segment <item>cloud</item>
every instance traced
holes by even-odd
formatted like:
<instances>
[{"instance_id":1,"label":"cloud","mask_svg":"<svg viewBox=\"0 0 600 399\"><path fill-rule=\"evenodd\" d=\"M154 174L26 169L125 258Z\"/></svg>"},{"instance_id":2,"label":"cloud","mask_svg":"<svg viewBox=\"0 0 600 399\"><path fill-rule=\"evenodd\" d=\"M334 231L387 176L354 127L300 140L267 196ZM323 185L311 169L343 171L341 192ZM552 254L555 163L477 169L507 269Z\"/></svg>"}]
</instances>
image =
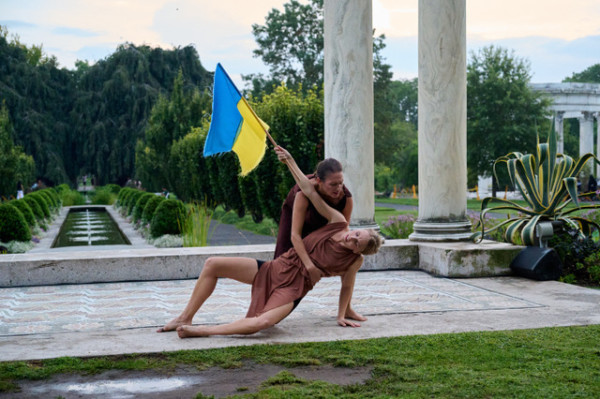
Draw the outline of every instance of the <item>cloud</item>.
<instances>
[{"instance_id":1,"label":"cloud","mask_svg":"<svg viewBox=\"0 0 600 399\"><path fill-rule=\"evenodd\" d=\"M77 28L67 27L57 27L52 29L52 33L58 34L59 35L63 35L79 37L93 37L101 35L96 32L91 31Z\"/></svg>"},{"instance_id":2,"label":"cloud","mask_svg":"<svg viewBox=\"0 0 600 399\"><path fill-rule=\"evenodd\" d=\"M600 63L600 36L589 36L572 40L567 40L548 37L534 36L530 37L512 38L490 41L474 40L468 41L469 57L471 52L477 52L483 47L491 45L499 46L514 51L514 55L530 62L533 83L554 83L559 82L576 72L580 72L593 65Z\"/></svg>"},{"instance_id":3,"label":"cloud","mask_svg":"<svg viewBox=\"0 0 600 399\"><path fill-rule=\"evenodd\" d=\"M212 71L218 62L222 63L236 84L241 85L240 74L265 73L269 70L263 65L261 60L253 57L253 50L257 48L252 32L252 24L264 24L265 18L269 11L273 8L283 9L283 5L288 0L255 0L251 2L242 2L235 0L225 0L206 2L194 0L179 0L165 2L161 8L157 10L153 18L152 29L158 34L160 42L167 43L173 46L180 46L193 45L199 54L204 67Z\"/></svg>"},{"instance_id":4,"label":"cloud","mask_svg":"<svg viewBox=\"0 0 600 399\"><path fill-rule=\"evenodd\" d=\"M19 29L36 28L39 26L38 25L23 21L17 20L0 20L0 25L8 27L9 31L12 29Z\"/></svg>"}]
</instances>

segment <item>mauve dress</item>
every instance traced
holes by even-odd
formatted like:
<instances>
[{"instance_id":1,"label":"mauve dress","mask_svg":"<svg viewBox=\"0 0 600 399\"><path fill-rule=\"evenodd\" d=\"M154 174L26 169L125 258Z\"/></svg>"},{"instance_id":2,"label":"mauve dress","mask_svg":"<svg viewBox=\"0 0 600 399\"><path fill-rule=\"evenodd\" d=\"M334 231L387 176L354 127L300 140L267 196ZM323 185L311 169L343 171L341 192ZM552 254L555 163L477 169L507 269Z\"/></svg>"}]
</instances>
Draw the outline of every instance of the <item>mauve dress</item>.
<instances>
[{"instance_id":1,"label":"mauve dress","mask_svg":"<svg viewBox=\"0 0 600 399\"><path fill-rule=\"evenodd\" d=\"M296 195L300 190L299 186L295 185L289 192L282 206L278 235L274 255L274 259L280 256L293 247L291 240L291 231L293 206ZM328 223L327 219L320 215L312 203L309 201L302 230L302 238L324 226ZM333 208L343 213L348 198L353 196L344 184L343 189L344 195L340 201L335 205L324 199ZM314 179L314 174L306 176L310 179Z\"/></svg>"},{"instance_id":2,"label":"mauve dress","mask_svg":"<svg viewBox=\"0 0 600 399\"><path fill-rule=\"evenodd\" d=\"M253 281L251 303L246 317L255 317L265 312L300 299L306 295L312 288L309 274L293 247L281 256L262 265ZM326 278L346 271L361 255L356 253L333 240L331 236L349 226L346 222L339 222L329 224L310 234L302 240L309 255L315 266L321 270Z\"/></svg>"}]
</instances>

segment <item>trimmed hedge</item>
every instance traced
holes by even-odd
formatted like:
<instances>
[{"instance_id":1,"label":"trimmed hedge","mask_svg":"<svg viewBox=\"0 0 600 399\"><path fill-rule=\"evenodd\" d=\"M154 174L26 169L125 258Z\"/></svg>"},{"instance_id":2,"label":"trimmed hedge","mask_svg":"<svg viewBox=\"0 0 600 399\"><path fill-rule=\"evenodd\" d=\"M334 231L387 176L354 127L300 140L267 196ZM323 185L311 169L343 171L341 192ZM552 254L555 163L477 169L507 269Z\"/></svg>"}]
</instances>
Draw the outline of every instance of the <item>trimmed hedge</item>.
<instances>
[{"instance_id":1,"label":"trimmed hedge","mask_svg":"<svg viewBox=\"0 0 600 399\"><path fill-rule=\"evenodd\" d=\"M36 218L31 208L28 204L23 198L18 200L13 200L8 203L12 205L19 209L23 215L29 227L32 228L36 225Z\"/></svg>"},{"instance_id":2,"label":"trimmed hedge","mask_svg":"<svg viewBox=\"0 0 600 399\"><path fill-rule=\"evenodd\" d=\"M54 202L52 197L49 193L44 190L39 190L41 191L37 191L38 195L42 196L48 205L50 212L57 212L58 208L56 204Z\"/></svg>"},{"instance_id":3,"label":"trimmed hedge","mask_svg":"<svg viewBox=\"0 0 600 399\"><path fill-rule=\"evenodd\" d=\"M37 221L42 222L45 218L44 213L38 201L37 201L32 197L31 198L30 194L24 196L23 201L24 201L29 205L35 216Z\"/></svg>"},{"instance_id":4,"label":"trimmed hedge","mask_svg":"<svg viewBox=\"0 0 600 399\"><path fill-rule=\"evenodd\" d=\"M44 218L49 218L51 214L49 206L47 202L43 196L36 192L33 192L28 194L24 197L30 197L37 201L44 214Z\"/></svg>"},{"instance_id":5,"label":"trimmed hedge","mask_svg":"<svg viewBox=\"0 0 600 399\"><path fill-rule=\"evenodd\" d=\"M185 205L182 201L171 199L166 199L159 204L155 212L150 225L151 236L156 238L166 234L176 235L181 234L180 224L186 213Z\"/></svg>"},{"instance_id":6,"label":"trimmed hedge","mask_svg":"<svg viewBox=\"0 0 600 399\"><path fill-rule=\"evenodd\" d=\"M119 201L119 207L127 207L128 199L134 192L135 190L131 188L126 188L120 191L123 192L123 196L122 197Z\"/></svg>"},{"instance_id":7,"label":"trimmed hedge","mask_svg":"<svg viewBox=\"0 0 600 399\"><path fill-rule=\"evenodd\" d=\"M129 188L125 187L120 190L117 196L117 200L115 204L118 208L120 206L124 196L129 190Z\"/></svg>"},{"instance_id":8,"label":"trimmed hedge","mask_svg":"<svg viewBox=\"0 0 600 399\"><path fill-rule=\"evenodd\" d=\"M143 214L145 206L150 199L156 196L155 194L146 192L146 193L139 197L135 205L133 213L133 222L136 222L142 219Z\"/></svg>"},{"instance_id":9,"label":"trimmed hedge","mask_svg":"<svg viewBox=\"0 0 600 399\"><path fill-rule=\"evenodd\" d=\"M136 190L128 197L127 204L127 210L126 215L131 215L136 204L139 198L145 194L147 193L145 192L140 190Z\"/></svg>"},{"instance_id":10,"label":"trimmed hedge","mask_svg":"<svg viewBox=\"0 0 600 399\"><path fill-rule=\"evenodd\" d=\"M161 202L166 200L165 198L159 195L155 195L153 198L149 199L144 208L142 215L142 219L143 223L150 223L152 220L156 209Z\"/></svg>"},{"instance_id":11,"label":"trimmed hedge","mask_svg":"<svg viewBox=\"0 0 600 399\"><path fill-rule=\"evenodd\" d=\"M48 188L41 191L47 194L51 199L55 208L60 208L60 199L55 189L51 188Z\"/></svg>"},{"instance_id":12,"label":"trimmed hedge","mask_svg":"<svg viewBox=\"0 0 600 399\"><path fill-rule=\"evenodd\" d=\"M11 241L20 241L25 242L31 240L31 232L23 215L18 208L8 203L0 204L0 241L7 243Z\"/></svg>"}]
</instances>

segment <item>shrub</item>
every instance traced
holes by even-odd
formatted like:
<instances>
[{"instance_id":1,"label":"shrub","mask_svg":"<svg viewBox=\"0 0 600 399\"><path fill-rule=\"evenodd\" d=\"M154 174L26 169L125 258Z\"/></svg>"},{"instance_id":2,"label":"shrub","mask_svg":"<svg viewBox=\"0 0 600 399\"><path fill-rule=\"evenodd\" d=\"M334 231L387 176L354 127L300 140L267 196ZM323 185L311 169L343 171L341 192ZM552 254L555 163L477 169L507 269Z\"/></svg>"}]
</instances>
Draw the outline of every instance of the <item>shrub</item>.
<instances>
[{"instance_id":1,"label":"shrub","mask_svg":"<svg viewBox=\"0 0 600 399\"><path fill-rule=\"evenodd\" d=\"M380 231L387 236L394 239L403 239L408 238L413 231L413 225L415 221L415 217L411 214L400 214L402 215L397 215L390 218L384 223Z\"/></svg>"},{"instance_id":2,"label":"shrub","mask_svg":"<svg viewBox=\"0 0 600 399\"><path fill-rule=\"evenodd\" d=\"M99 205L112 205L115 201L117 197L117 194L112 192L109 187L103 186L105 187L100 187L96 189L95 193L91 200L92 204Z\"/></svg>"},{"instance_id":3,"label":"shrub","mask_svg":"<svg viewBox=\"0 0 600 399\"><path fill-rule=\"evenodd\" d=\"M138 191L137 190L130 188L125 192L119 204L119 206L122 210L122 212L126 212L127 206L128 208L129 198L133 195Z\"/></svg>"},{"instance_id":4,"label":"shrub","mask_svg":"<svg viewBox=\"0 0 600 399\"><path fill-rule=\"evenodd\" d=\"M568 283L591 284L600 285L600 243L595 242L591 238L582 236L578 229L567 228L567 229L562 228L549 240L549 246L555 249L562 261L563 265L563 273L560 280Z\"/></svg>"},{"instance_id":5,"label":"shrub","mask_svg":"<svg viewBox=\"0 0 600 399\"><path fill-rule=\"evenodd\" d=\"M7 253L15 254L16 253L24 253L34 248L34 243L31 241L11 241L11 242L4 244L6 245ZM0 254L2 253L1 249L1 245L0 248Z\"/></svg>"},{"instance_id":6,"label":"shrub","mask_svg":"<svg viewBox=\"0 0 600 399\"><path fill-rule=\"evenodd\" d=\"M15 200L8 203L16 207L20 210L24 217L29 227L32 228L36 225L36 218L31 208L28 204L24 199L18 199L20 200Z\"/></svg>"},{"instance_id":7,"label":"shrub","mask_svg":"<svg viewBox=\"0 0 600 399\"><path fill-rule=\"evenodd\" d=\"M158 248L169 248L180 247L184 246L182 237L178 235L165 234L165 235L159 237L152 241L153 245Z\"/></svg>"},{"instance_id":8,"label":"shrub","mask_svg":"<svg viewBox=\"0 0 600 399\"><path fill-rule=\"evenodd\" d=\"M48 205L50 212L56 212L58 211L58 207L55 203L53 199L50 194L49 194L44 190L39 190L41 191L37 191L38 195L42 196Z\"/></svg>"},{"instance_id":9,"label":"shrub","mask_svg":"<svg viewBox=\"0 0 600 399\"><path fill-rule=\"evenodd\" d=\"M117 207L119 207L123 206L123 202L125 201L126 197L132 190L131 188L127 187L120 189L117 199L117 204L116 202Z\"/></svg>"},{"instance_id":10,"label":"shrub","mask_svg":"<svg viewBox=\"0 0 600 399\"><path fill-rule=\"evenodd\" d=\"M133 215L133 222L136 222L142 219L143 214L145 206L150 199L154 197L158 197L154 194L150 193L144 193L143 195L139 197L135 205Z\"/></svg>"},{"instance_id":11,"label":"shrub","mask_svg":"<svg viewBox=\"0 0 600 399\"><path fill-rule=\"evenodd\" d=\"M51 214L49 206L46 200L43 196L36 192L34 192L26 195L28 196L32 198L36 201L37 201L44 214L44 218L49 218Z\"/></svg>"},{"instance_id":12,"label":"shrub","mask_svg":"<svg viewBox=\"0 0 600 399\"><path fill-rule=\"evenodd\" d=\"M46 188L48 189L41 190L50 196L52 201L53 201L55 207L58 208L60 207L60 199L55 189L51 188Z\"/></svg>"},{"instance_id":13,"label":"shrub","mask_svg":"<svg viewBox=\"0 0 600 399\"><path fill-rule=\"evenodd\" d=\"M66 183L65 185L64 183L57 186L56 187L56 191L59 198L61 198L62 193L70 190L70 188Z\"/></svg>"},{"instance_id":14,"label":"shrub","mask_svg":"<svg viewBox=\"0 0 600 399\"><path fill-rule=\"evenodd\" d=\"M70 206L85 205L85 199L83 195L78 191L69 189L67 190L61 191L61 200L63 206Z\"/></svg>"},{"instance_id":15,"label":"shrub","mask_svg":"<svg viewBox=\"0 0 600 399\"><path fill-rule=\"evenodd\" d=\"M42 222L44 219L44 213L41 207L38 202L32 197L29 194L24 196L22 200L26 202L30 207L35 217L38 222Z\"/></svg>"},{"instance_id":16,"label":"shrub","mask_svg":"<svg viewBox=\"0 0 600 399\"><path fill-rule=\"evenodd\" d=\"M149 199L144 208L142 215L142 221L145 223L150 223L154 215L156 209L161 202L165 200L165 198L161 196L157 195L153 196L155 197Z\"/></svg>"},{"instance_id":17,"label":"shrub","mask_svg":"<svg viewBox=\"0 0 600 399\"><path fill-rule=\"evenodd\" d=\"M170 199L166 199L159 204L151 221L150 228L151 236L156 238L166 234L170 234L177 235L181 233L180 224L185 217L186 211L182 201Z\"/></svg>"},{"instance_id":18,"label":"shrub","mask_svg":"<svg viewBox=\"0 0 600 399\"><path fill-rule=\"evenodd\" d=\"M18 208L10 204L6 203L1 205L0 206L0 241L4 242L15 241L31 241L31 233L24 216Z\"/></svg>"},{"instance_id":19,"label":"shrub","mask_svg":"<svg viewBox=\"0 0 600 399\"><path fill-rule=\"evenodd\" d=\"M138 199L145 194L147 193L139 190L135 190L134 193L131 194L128 199L127 206L127 215L131 215L136 204Z\"/></svg>"},{"instance_id":20,"label":"shrub","mask_svg":"<svg viewBox=\"0 0 600 399\"><path fill-rule=\"evenodd\" d=\"M122 188L118 185L116 184L108 184L102 187L104 188L113 194L117 195L120 193L121 189Z\"/></svg>"}]
</instances>

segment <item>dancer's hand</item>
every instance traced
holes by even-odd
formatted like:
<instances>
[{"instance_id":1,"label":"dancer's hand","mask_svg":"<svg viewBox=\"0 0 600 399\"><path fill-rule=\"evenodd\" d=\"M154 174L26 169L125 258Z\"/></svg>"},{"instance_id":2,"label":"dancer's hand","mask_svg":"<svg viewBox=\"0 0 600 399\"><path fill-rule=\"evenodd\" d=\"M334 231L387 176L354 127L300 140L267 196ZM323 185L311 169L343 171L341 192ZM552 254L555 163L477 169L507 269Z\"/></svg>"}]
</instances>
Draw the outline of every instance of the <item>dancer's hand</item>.
<instances>
[{"instance_id":1,"label":"dancer's hand","mask_svg":"<svg viewBox=\"0 0 600 399\"><path fill-rule=\"evenodd\" d=\"M305 267L309 273L312 286L313 286L322 278L322 274L321 272L316 266L312 265L309 265Z\"/></svg>"},{"instance_id":2,"label":"dancer's hand","mask_svg":"<svg viewBox=\"0 0 600 399\"><path fill-rule=\"evenodd\" d=\"M361 324L344 318L338 318L337 321L338 325L344 327L361 327Z\"/></svg>"},{"instance_id":3,"label":"dancer's hand","mask_svg":"<svg viewBox=\"0 0 600 399\"><path fill-rule=\"evenodd\" d=\"M274 149L278 157L278 160L283 163L286 163L287 160L289 160L293 159L290 153L282 147L278 146L274 148Z\"/></svg>"}]
</instances>

